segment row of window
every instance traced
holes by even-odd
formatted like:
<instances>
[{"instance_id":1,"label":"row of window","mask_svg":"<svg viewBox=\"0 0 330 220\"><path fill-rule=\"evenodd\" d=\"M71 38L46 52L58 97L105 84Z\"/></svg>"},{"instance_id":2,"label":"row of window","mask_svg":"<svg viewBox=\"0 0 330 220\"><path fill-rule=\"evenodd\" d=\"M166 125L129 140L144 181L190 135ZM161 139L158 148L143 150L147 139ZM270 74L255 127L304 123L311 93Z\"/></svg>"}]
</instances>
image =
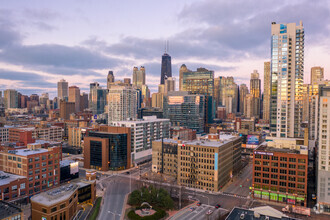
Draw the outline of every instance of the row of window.
<instances>
[{"instance_id":1,"label":"row of window","mask_svg":"<svg viewBox=\"0 0 330 220\"><path fill-rule=\"evenodd\" d=\"M273 156L265 155L255 154L255 158L258 159L270 160L278 161L279 157L277 156ZM297 160L296 158L290 158L284 157L280 157L280 161L284 161L287 162L287 161L295 163ZM298 159L298 164L299 163L306 163L306 159Z\"/></svg>"}]
</instances>

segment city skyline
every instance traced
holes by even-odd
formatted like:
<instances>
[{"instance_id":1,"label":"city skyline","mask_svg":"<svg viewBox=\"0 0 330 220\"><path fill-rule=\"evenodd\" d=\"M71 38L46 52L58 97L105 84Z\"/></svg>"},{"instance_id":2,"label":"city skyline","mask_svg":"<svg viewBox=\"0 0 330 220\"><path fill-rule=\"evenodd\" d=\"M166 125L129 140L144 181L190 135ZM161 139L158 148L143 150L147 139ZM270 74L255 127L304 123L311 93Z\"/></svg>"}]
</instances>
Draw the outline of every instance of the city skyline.
<instances>
[{"instance_id":1,"label":"city skyline","mask_svg":"<svg viewBox=\"0 0 330 220\"><path fill-rule=\"evenodd\" d=\"M169 39L170 47L168 53L172 58L172 75L178 79L180 65L184 63L192 69L203 67L214 70L216 76L233 76L238 84L249 84L249 75L254 69L259 70L263 86L263 63L270 60L270 25L273 21L279 23L298 23L302 19L306 32L304 82L310 82L310 70L312 66L320 66L325 68L325 78L330 78L327 71L330 67L326 61L330 58L326 45L329 29L321 25L330 19L329 3L325 1L314 3L307 1L282 1L275 10L271 6L274 2L264 2L257 6L251 1L229 3L222 1L192 1L157 3L146 1L141 4L130 0L123 3L108 1L92 5L87 2L71 3L57 2L46 4L40 1L32 1L29 6L23 2L8 2L0 7L1 14L0 19L1 34L0 43L0 85L3 90L11 88L26 94L49 92L51 97L56 97L56 83L63 78L71 85L77 85L83 92L87 92L91 82L98 81L102 87L106 87L106 77L109 70L113 70L116 80L131 76L131 69L135 66L145 66L147 74L146 81L152 92L156 92L161 72L161 57L164 52L165 41ZM291 10L297 7L301 10Z\"/></svg>"}]
</instances>

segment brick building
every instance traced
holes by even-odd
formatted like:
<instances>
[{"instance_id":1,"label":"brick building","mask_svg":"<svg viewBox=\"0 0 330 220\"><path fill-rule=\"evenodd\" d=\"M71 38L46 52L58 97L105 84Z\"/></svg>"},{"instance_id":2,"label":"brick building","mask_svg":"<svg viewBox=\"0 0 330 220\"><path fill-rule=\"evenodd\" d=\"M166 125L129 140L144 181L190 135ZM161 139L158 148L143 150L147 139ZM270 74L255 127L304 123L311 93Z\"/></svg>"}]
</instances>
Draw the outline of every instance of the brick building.
<instances>
[{"instance_id":1,"label":"brick building","mask_svg":"<svg viewBox=\"0 0 330 220\"><path fill-rule=\"evenodd\" d=\"M253 198L296 205L307 206L307 194L308 172L308 151L307 146L299 145L289 148L281 148L274 146L269 146L269 141L268 143L264 143L254 150L253 157L253 177L252 192Z\"/></svg>"},{"instance_id":2,"label":"brick building","mask_svg":"<svg viewBox=\"0 0 330 220\"><path fill-rule=\"evenodd\" d=\"M16 175L0 171L0 192L1 192L0 196L0 200L10 202L8 201L16 200L16 199L28 196L27 188L28 186L28 181L27 177L24 176Z\"/></svg>"},{"instance_id":3,"label":"brick building","mask_svg":"<svg viewBox=\"0 0 330 220\"><path fill-rule=\"evenodd\" d=\"M60 167L59 162L61 158L61 146L53 146L46 149L41 148L41 144L37 143L29 144L28 143L27 148L23 149L11 150L5 152L0 152L0 170L10 173L26 177L28 178L28 186L26 186L26 194L31 195L47 190L55 185L58 185L60 181Z\"/></svg>"},{"instance_id":4,"label":"brick building","mask_svg":"<svg viewBox=\"0 0 330 220\"><path fill-rule=\"evenodd\" d=\"M69 220L73 218L77 211L78 197L78 184L67 184L60 187L36 195L31 198L31 212L32 220L49 219L60 219L65 220L65 219Z\"/></svg>"}]
</instances>

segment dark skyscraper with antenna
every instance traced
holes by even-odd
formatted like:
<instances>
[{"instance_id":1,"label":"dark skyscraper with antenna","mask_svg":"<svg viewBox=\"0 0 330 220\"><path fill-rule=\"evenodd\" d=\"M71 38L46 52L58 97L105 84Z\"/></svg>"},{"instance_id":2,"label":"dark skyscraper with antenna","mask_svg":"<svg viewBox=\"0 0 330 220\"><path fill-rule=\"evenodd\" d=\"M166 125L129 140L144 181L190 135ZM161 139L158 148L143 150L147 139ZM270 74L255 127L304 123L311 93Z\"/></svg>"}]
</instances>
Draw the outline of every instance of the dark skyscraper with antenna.
<instances>
[{"instance_id":1,"label":"dark skyscraper with antenna","mask_svg":"<svg viewBox=\"0 0 330 220\"><path fill-rule=\"evenodd\" d=\"M168 77L172 77L171 59L171 56L167 53L168 49L168 41L165 46L165 52L162 56L161 74L161 77L160 84L164 84L166 78L167 79Z\"/></svg>"}]
</instances>

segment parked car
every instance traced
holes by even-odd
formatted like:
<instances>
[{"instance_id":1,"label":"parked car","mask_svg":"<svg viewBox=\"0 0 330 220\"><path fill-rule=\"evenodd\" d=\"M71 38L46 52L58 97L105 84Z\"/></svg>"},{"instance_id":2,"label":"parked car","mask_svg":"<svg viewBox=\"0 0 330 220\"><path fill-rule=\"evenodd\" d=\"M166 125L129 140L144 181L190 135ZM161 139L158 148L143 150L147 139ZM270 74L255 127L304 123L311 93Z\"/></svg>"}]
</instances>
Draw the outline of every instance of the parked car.
<instances>
[{"instance_id":1,"label":"parked car","mask_svg":"<svg viewBox=\"0 0 330 220\"><path fill-rule=\"evenodd\" d=\"M208 210L206 213L206 215L209 215L213 213L213 211L212 210Z\"/></svg>"},{"instance_id":2,"label":"parked car","mask_svg":"<svg viewBox=\"0 0 330 220\"><path fill-rule=\"evenodd\" d=\"M216 204L215 207L217 209L221 207L221 205L220 204Z\"/></svg>"},{"instance_id":3,"label":"parked car","mask_svg":"<svg viewBox=\"0 0 330 220\"><path fill-rule=\"evenodd\" d=\"M195 205L200 206L201 206L201 202L199 202Z\"/></svg>"}]
</instances>

